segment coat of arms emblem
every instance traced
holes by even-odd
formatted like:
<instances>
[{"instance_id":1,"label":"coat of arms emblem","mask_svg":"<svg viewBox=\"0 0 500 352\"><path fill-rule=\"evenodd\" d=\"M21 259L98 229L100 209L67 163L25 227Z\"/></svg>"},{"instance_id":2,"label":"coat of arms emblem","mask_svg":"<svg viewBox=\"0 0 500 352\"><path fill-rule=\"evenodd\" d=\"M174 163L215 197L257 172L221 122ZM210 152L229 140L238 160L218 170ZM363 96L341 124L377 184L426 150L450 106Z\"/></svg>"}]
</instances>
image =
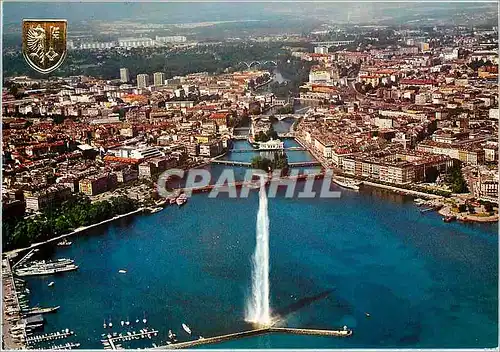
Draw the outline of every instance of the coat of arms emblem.
<instances>
[{"instance_id":1,"label":"coat of arms emblem","mask_svg":"<svg viewBox=\"0 0 500 352\"><path fill-rule=\"evenodd\" d=\"M67 36L67 20L29 20L23 20L23 54L27 62L32 68L41 73L47 74L55 70L63 63L67 50L66 42Z\"/></svg>"}]
</instances>

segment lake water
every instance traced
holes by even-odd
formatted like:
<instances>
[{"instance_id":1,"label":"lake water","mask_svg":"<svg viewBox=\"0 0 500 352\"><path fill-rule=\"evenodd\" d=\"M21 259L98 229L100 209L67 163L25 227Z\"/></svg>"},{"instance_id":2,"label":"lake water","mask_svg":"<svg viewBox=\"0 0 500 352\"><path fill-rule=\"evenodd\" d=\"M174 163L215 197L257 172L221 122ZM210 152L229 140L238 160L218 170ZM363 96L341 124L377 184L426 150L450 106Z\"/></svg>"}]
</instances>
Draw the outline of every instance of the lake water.
<instances>
[{"instance_id":1,"label":"lake water","mask_svg":"<svg viewBox=\"0 0 500 352\"><path fill-rule=\"evenodd\" d=\"M350 339L283 335L263 336L233 341L210 347L230 348L441 347L492 347L497 345L498 259L497 225L446 223L435 213L421 214L409 198L367 188L357 192L343 190L341 199L289 199L281 190L278 197L269 200L271 305L274 312L282 312L296 302L332 289L329 296L286 314L286 325L293 327L337 328L347 325L355 330ZM253 191L247 199L209 198L204 194L193 196L183 208L170 207L156 214L137 216L94 229L73 239L73 246L43 253L48 258L73 258L80 267L78 271L60 275L27 279L32 306L62 306L57 313L46 315L45 332L69 327L77 333L73 339L86 348L100 348L101 334L110 331L102 327L103 321L111 319L116 332L124 331L119 322L128 318L134 322L130 330L139 330L144 324L135 324L135 318L148 317L147 325L160 330L160 336L154 340L138 341L123 347L150 347L152 342L164 344L169 328L177 332L181 341L191 338L181 331L181 323L187 323L193 330L193 338L213 336L250 328L244 321L244 308L250 286L251 258L255 244L255 225L259 194ZM51 281L56 282L52 288L46 286Z\"/></svg>"},{"instance_id":2,"label":"lake water","mask_svg":"<svg viewBox=\"0 0 500 352\"><path fill-rule=\"evenodd\" d=\"M287 198L282 188L276 198L269 199L271 309L283 317L286 325L292 327L336 329L346 325L355 331L350 338L280 335L269 335L242 339L206 347L217 348L423 348L495 347L498 340L498 225L444 223L436 213L421 214L410 198L371 188L363 188L358 192L343 189L341 199L319 199ZM72 239L73 246L46 250L39 256L46 258L72 258L80 267L78 271L49 277L35 277L27 279L32 306L62 306L57 313L46 315L45 332L70 328L77 334L68 340L81 342L81 348L102 348L101 333L137 331L146 326L160 330L157 338L122 343L125 348L142 348L165 344L169 328L177 333L180 341L229 333L252 328L244 320L246 301L251 285L251 258L255 245L255 226L259 195L253 190L246 199L230 199L223 193L215 199L203 194L194 195L184 207L171 206L156 214L135 216L93 229ZM311 153L301 151L287 151L289 161L313 161ZM248 161L259 152L229 154L226 159ZM206 166L211 172L214 183L225 167L220 165ZM233 167L237 180L243 180L246 167ZM236 141L235 149L250 149L248 141ZM182 332L181 323L191 326L193 337ZM317 301L310 298L328 291L329 295ZM295 141L286 139L285 147L298 146ZM133 322L129 327L120 325L120 320ZM103 323L113 322L113 328L103 328ZM314 189L318 192L321 185L317 182ZM46 285L51 281L56 282L52 288Z\"/></svg>"}]
</instances>

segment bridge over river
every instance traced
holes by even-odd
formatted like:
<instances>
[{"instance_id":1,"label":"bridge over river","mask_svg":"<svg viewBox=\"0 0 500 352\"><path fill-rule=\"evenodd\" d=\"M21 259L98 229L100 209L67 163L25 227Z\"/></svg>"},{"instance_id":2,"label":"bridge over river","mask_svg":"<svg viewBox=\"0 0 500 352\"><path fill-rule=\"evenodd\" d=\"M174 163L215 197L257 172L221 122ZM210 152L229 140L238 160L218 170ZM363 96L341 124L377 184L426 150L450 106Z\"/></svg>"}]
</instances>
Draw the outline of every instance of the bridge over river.
<instances>
[{"instance_id":1,"label":"bridge over river","mask_svg":"<svg viewBox=\"0 0 500 352\"><path fill-rule=\"evenodd\" d=\"M248 153L252 152L269 151L303 151L307 150L303 147L290 147L286 148L273 150L268 150L250 149L233 149L229 150L229 152L234 153Z\"/></svg>"},{"instance_id":2,"label":"bridge over river","mask_svg":"<svg viewBox=\"0 0 500 352\"><path fill-rule=\"evenodd\" d=\"M193 187L178 188L173 191L176 193L185 193L189 194L194 193L200 193L212 191L214 189L218 189L221 191L227 190L231 188L240 188L244 187L253 188L259 188L260 186L259 181L250 181L238 181L233 183L217 184L205 185ZM321 179L325 177L324 171L319 172L311 174L302 174L296 175L284 176L273 178L272 176L268 176L268 178L264 184L268 185L272 182L283 180L295 180L300 181L308 179L308 178Z\"/></svg>"},{"instance_id":3,"label":"bridge over river","mask_svg":"<svg viewBox=\"0 0 500 352\"><path fill-rule=\"evenodd\" d=\"M215 164L219 164L233 166L251 166L251 162L246 162L230 160L212 159L211 163ZM322 164L318 161L305 161L303 162L290 162L287 164L291 167L300 167L315 166L319 166Z\"/></svg>"}]
</instances>

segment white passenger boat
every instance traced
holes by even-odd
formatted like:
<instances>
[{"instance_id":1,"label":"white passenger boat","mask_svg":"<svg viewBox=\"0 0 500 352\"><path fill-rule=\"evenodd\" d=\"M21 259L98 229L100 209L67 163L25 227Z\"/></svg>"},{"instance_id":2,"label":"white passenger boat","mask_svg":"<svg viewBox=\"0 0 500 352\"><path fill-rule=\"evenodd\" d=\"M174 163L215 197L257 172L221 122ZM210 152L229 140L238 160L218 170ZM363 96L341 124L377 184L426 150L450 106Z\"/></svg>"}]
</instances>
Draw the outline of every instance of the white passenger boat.
<instances>
[{"instance_id":1,"label":"white passenger boat","mask_svg":"<svg viewBox=\"0 0 500 352\"><path fill-rule=\"evenodd\" d=\"M191 334L191 329L187 325L183 323L182 326L185 331L189 334Z\"/></svg>"},{"instance_id":2,"label":"white passenger boat","mask_svg":"<svg viewBox=\"0 0 500 352\"><path fill-rule=\"evenodd\" d=\"M359 186L361 183L354 180L344 179L336 178L332 178L333 182L342 187L355 190L359 190Z\"/></svg>"}]
</instances>

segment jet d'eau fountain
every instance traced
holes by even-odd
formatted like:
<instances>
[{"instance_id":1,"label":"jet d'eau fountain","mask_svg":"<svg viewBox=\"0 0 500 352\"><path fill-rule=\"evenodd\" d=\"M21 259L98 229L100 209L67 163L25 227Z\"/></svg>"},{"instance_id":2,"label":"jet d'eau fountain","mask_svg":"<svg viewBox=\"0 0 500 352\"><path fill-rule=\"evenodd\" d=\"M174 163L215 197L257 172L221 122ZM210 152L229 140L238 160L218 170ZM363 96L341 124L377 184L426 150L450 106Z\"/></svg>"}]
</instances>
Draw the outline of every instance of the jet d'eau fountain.
<instances>
[{"instance_id":1,"label":"jet d'eau fountain","mask_svg":"<svg viewBox=\"0 0 500 352\"><path fill-rule=\"evenodd\" d=\"M256 249L253 257L252 284L252 292L247 305L246 320L255 324L263 325L267 326L271 324L271 319L269 297L269 228L268 203L265 186L265 181L261 179L259 195L259 206L256 225Z\"/></svg>"}]
</instances>

